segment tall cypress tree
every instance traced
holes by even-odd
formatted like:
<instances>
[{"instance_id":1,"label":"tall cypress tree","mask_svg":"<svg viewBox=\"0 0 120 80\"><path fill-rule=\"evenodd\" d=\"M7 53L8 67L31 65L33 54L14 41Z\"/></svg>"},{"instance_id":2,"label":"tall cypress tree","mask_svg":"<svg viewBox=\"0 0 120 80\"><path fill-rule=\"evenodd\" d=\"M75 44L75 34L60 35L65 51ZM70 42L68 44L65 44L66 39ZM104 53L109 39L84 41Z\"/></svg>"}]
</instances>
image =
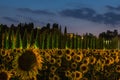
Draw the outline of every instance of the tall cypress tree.
<instances>
[{"instance_id":1,"label":"tall cypress tree","mask_svg":"<svg viewBox=\"0 0 120 80\"><path fill-rule=\"evenodd\" d=\"M49 49L50 43L50 36L51 35L47 34L47 49Z\"/></svg>"},{"instance_id":2,"label":"tall cypress tree","mask_svg":"<svg viewBox=\"0 0 120 80\"><path fill-rule=\"evenodd\" d=\"M35 40L35 44L36 48L40 48L40 32L39 31L41 30L37 29L36 39Z\"/></svg>"},{"instance_id":3,"label":"tall cypress tree","mask_svg":"<svg viewBox=\"0 0 120 80\"><path fill-rule=\"evenodd\" d=\"M79 40L78 33L76 33L76 49L79 49Z\"/></svg>"},{"instance_id":4,"label":"tall cypress tree","mask_svg":"<svg viewBox=\"0 0 120 80\"><path fill-rule=\"evenodd\" d=\"M20 29L18 27L16 34L16 40L15 47L17 48L21 48L22 46L20 33Z\"/></svg>"},{"instance_id":5,"label":"tall cypress tree","mask_svg":"<svg viewBox=\"0 0 120 80\"><path fill-rule=\"evenodd\" d=\"M64 34L65 36L67 33L67 27L65 25Z\"/></svg>"},{"instance_id":6,"label":"tall cypress tree","mask_svg":"<svg viewBox=\"0 0 120 80\"><path fill-rule=\"evenodd\" d=\"M72 42L72 49L76 48L74 46L75 41L73 40L75 40L74 37L75 35L73 33Z\"/></svg>"},{"instance_id":7,"label":"tall cypress tree","mask_svg":"<svg viewBox=\"0 0 120 80\"><path fill-rule=\"evenodd\" d=\"M61 27L60 25L60 32L58 36L59 36L58 44L58 48L61 49L62 38L62 34Z\"/></svg>"},{"instance_id":8,"label":"tall cypress tree","mask_svg":"<svg viewBox=\"0 0 120 80\"><path fill-rule=\"evenodd\" d=\"M23 49L27 48L27 43L28 45L27 41L28 43L27 38L27 29L25 29L22 41L22 47Z\"/></svg>"},{"instance_id":9,"label":"tall cypress tree","mask_svg":"<svg viewBox=\"0 0 120 80\"><path fill-rule=\"evenodd\" d=\"M12 37L11 29L9 29L8 34L7 45L8 43L8 49L12 48L12 40L11 35Z\"/></svg>"},{"instance_id":10,"label":"tall cypress tree","mask_svg":"<svg viewBox=\"0 0 120 80\"><path fill-rule=\"evenodd\" d=\"M12 36L11 34L12 41L11 45L12 43L12 49L15 49L15 45L14 34L14 30L12 28Z\"/></svg>"},{"instance_id":11,"label":"tall cypress tree","mask_svg":"<svg viewBox=\"0 0 120 80\"><path fill-rule=\"evenodd\" d=\"M45 33L43 33L42 36L42 43L41 41L42 45L42 49L46 48L45 47Z\"/></svg>"},{"instance_id":12,"label":"tall cypress tree","mask_svg":"<svg viewBox=\"0 0 120 80\"><path fill-rule=\"evenodd\" d=\"M7 36L7 31L5 31L4 40L4 49L8 49L8 44L7 40L8 34Z\"/></svg>"},{"instance_id":13,"label":"tall cypress tree","mask_svg":"<svg viewBox=\"0 0 120 80\"><path fill-rule=\"evenodd\" d=\"M34 29L32 29L30 37L30 43L29 41L30 47L34 45L34 40L35 42L34 37Z\"/></svg>"}]
</instances>

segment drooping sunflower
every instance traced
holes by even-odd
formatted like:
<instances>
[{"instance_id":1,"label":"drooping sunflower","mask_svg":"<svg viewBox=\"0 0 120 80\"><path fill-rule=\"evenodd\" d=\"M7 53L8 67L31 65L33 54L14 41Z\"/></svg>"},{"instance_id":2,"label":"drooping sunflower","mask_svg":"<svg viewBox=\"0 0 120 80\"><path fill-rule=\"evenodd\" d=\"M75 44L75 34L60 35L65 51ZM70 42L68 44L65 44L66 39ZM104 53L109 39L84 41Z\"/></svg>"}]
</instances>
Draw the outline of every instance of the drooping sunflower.
<instances>
[{"instance_id":1,"label":"drooping sunflower","mask_svg":"<svg viewBox=\"0 0 120 80\"><path fill-rule=\"evenodd\" d=\"M11 76L12 76L11 72L3 69L1 70L0 71L0 80L10 80Z\"/></svg>"},{"instance_id":2,"label":"drooping sunflower","mask_svg":"<svg viewBox=\"0 0 120 80\"><path fill-rule=\"evenodd\" d=\"M21 80L29 80L35 77L38 73L38 69L41 70L42 69L42 65L43 61L41 55L34 49L27 49L21 53L17 53L15 58L13 62L13 67L16 72L16 76L19 76Z\"/></svg>"}]
</instances>

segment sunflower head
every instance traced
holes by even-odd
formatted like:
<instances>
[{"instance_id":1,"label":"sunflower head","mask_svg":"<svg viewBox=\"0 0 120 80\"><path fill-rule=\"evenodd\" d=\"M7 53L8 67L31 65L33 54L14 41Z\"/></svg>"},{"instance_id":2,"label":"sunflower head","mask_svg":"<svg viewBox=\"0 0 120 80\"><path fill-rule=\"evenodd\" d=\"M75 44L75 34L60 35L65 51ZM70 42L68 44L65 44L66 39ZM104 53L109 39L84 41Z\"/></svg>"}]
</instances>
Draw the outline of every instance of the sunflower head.
<instances>
[{"instance_id":1,"label":"sunflower head","mask_svg":"<svg viewBox=\"0 0 120 80\"><path fill-rule=\"evenodd\" d=\"M84 64L81 64L80 66L80 70L82 73L86 73L87 72L89 68L88 69L88 65Z\"/></svg>"},{"instance_id":2,"label":"sunflower head","mask_svg":"<svg viewBox=\"0 0 120 80\"><path fill-rule=\"evenodd\" d=\"M116 68L116 72L120 73L120 65L117 65Z\"/></svg>"},{"instance_id":3,"label":"sunflower head","mask_svg":"<svg viewBox=\"0 0 120 80\"><path fill-rule=\"evenodd\" d=\"M28 71L32 69L30 68L33 68L37 62L37 60L35 54L34 55L32 51L25 51L18 59L18 61L19 65L18 63L19 68L25 71Z\"/></svg>"},{"instance_id":4,"label":"sunflower head","mask_svg":"<svg viewBox=\"0 0 120 80\"><path fill-rule=\"evenodd\" d=\"M78 65L77 64L76 62L72 62L71 67L72 69L76 69Z\"/></svg>"},{"instance_id":5,"label":"sunflower head","mask_svg":"<svg viewBox=\"0 0 120 80\"><path fill-rule=\"evenodd\" d=\"M41 55L34 49L29 49L27 50L26 50L21 53L16 54L15 58L13 62L13 67L16 72L16 76L20 76L20 78L26 80L26 79L29 80L36 76L38 74L38 70L41 69L42 69L42 65L43 61Z\"/></svg>"},{"instance_id":6,"label":"sunflower head","mask_svg":"<svg viewBox=\"0 0 120 80\"><path fill-rule=\"evenodd\" d=\"M83 57L82 55L76 55L75 54L74 59L76 62L81 62L81 61Z\"/></svg>"},{"instance_id":7,"label":"sunflower head","mask_svg":"<svg viewBox=\"0 0 120 80\"><path fill-rule=\"evenodd\" d=\"M71 72L68 70L65 71L65 76L67 77L71 77Z\"/></svg>"},{"instance_id":8,"label":"sunflower head","mask_svg":"<svg viewBox=\"0 0 120 80\"><path fill-rule=\"evenodd\" d=\"M67 61L71 61L72 58L71 55L66 55L65 58Z\"/></svg>"},{"instance_id":9,"label":"sunflower head","mask_svg":"<svg viewBox=\"0 0 120 80\"><path fill-rule=\"evenodd\" d=\"M91 65L95 64L96 60L97 59L93 56L91 56L90 59L90 64L93 64Z\"/></svg>"},{"instance_id":10,"label":"sunflower head","mask_svg":"<svg viewBox=\"0 0 120 80\"><path fill-rule=\"evenodd\" d=\"M72 71L72 76L73 80L80 80L83 76L83 74L79 71L74 71L73 73Z\"/></svg>"},{"instance_id":11,"label":"sunflower head","mask_svg":"<svg viewBox=\"0 0 120 80\"><path fill-rule=\"evenodd\" d=\"M86 64L88 65L90 61L89 58L90 57L84 57L83 60L84 61L81 63Z\"/></svg>"},{"instance_id":12,"label":"sunflower head","mask_svg":"<svg viewBox=\"0 0 120 80\"><path fill-rule=\"evenodd\" d=\"M56 62L55 58L52 58L49 60L50 64L55 64Z\"/></svg>"},{"instance_id":13,"label":"sunflower head","mask_svg":"<svg viewBox=\"0 0 120 80\"><path fill-rule=\"evenodd\" d=\"M63 55L63 51L61 50L57 50L56 54L57 56L58 57L62 57Z\"/></svg>"},{"instance_id":14,"label":"sunflower head","mask_svg":"<svg viewBox=\"0 0 120 80\"><path fill-rule=\"evenodd\" d=\"M57 67L53 66L52 67L51 65L50 70L53 74L57 69Z\"/></svg>"},{"instance_id":15,"label":"sunflower head","mask_svg":"<svg viewBox=\"0 0 120 80\"><path fill-rule=\"evenodd\" d=\"M70 53L71 55L71 50L69 49L68 49L64 52L69 55Z\"/></svg>"},{"instance_id":16,"label":"sunflower head","mask_svg":"<svg viewBox=\"0 0 120 80\"><path fill-rule=\"evenodd\" d=\"M109 66L111 63L111 59L110 58L106 58L105 63L105 65Z\"/></svg>"},{"instance_id":17,"label":"sunflower head","mask_svg":"<svg viewBox=\"0 0 120 80\"><path fill-rule=\"evenodd\" d=\"M0 80L9 80L11 77L11 73L10 72L5 70L1 70L0 73Z\"/></svg>"},{"instance_id":18,"label":"sunflower head","mask_svg":"<svg viewBox=\"0 0 120 80\"><path fill-rule=\"evenodd\" d=\"M3 49L0 50L0 55L3 57L5 57L7 54L5 50Z\"/></svg>"}]
</instances>

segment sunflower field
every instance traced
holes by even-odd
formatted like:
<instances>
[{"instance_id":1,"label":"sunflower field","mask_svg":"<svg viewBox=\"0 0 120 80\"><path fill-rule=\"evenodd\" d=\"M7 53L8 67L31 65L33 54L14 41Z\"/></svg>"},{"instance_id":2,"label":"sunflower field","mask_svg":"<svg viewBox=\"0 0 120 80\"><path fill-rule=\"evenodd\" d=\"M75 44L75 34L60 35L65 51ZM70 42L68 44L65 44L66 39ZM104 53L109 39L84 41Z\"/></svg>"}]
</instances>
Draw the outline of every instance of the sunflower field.
<instances>
[{"instance_id":1,"label":"sunflower field","mask_svg":"<svg viewBox=\"0 0 120 80\"><path fill-rule=\"evenodd\" d=\"M0 51L0 80L119 80L120 78L120 51L116 50L87 50L65 49L48 49L44 50L40 49L10 49L6 50L2 49Z\"/></svg>"},{"instance_id":2,"label":"sunflower field","mask_svg":"<svg viewBox=\"0 0 120 80\"><path fill-rule=\"evenodd\" d=\"M80 36L76 34L77 35L68 36L67 33L62 33L57 29L55 28L50 31L48 30L43 31L40 29L34 29L30 30L18 28L17 29L11 28L6 29L5 31L3 27L0 27L0 80L120 80L120 50L116 48L117 44L117 38L114 39L110 41L107 40L107 43L104 43L104 39L99 39L93 36L94 37L86 36ZM21 32L22 29L25 32Z\"/></svg>"}]
</instances>

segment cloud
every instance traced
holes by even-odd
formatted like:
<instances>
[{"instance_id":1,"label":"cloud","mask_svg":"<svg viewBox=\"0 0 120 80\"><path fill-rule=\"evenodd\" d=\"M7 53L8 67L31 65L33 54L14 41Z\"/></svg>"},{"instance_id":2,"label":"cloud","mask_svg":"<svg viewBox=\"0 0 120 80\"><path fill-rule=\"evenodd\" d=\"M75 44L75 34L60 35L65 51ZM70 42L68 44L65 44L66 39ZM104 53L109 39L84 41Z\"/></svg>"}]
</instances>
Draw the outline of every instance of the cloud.
<instances>
[{"instance_id":1,"label":"cloud","mask_svg":"<svg viewBox=\"0 0 120 80\"><path fill-rule=\"evenodd\" d=\"M43 10L33 10L29 8L18 8L17 10L21 12L31 13L33 14L37 14L50 15L55 15L55 13L49 11Z\"/></svg>"},{"instance_id":2,"label":"cloud","mask_svg":"<svg viewBox=\"0 0 120 80\"><path fill-rule=\"evenodd\" d=\"M84 19L88 19L89 20L96 12L93 10L89 8L84 8L80 9L66 9L60 12L60 15L68 17L79 18Z\"/></svg>"},{"instance_id":3,"label":"cloud","mask_svg":"<svg viewBox=\"0 0 120 80\"><path fill-rule=\"evenodd\" d=\"M80 19L88 20L94 22L101 23L105 24L116 25L120 24L120 14L118 14L114 12L107 12L102 14L98 14L95 10L88 8L82 8L78 9L69 9L61 10L63 11L59 12L61 16L62 15L64 17L70 17ZM112 7L111 8L112 10Z\"/></svg>"},{"instance_id":4,"label":"cloud","mask_svg":"<svg viewBox=\"0 0 120 80\"><path fill-rule=\"evenodd\" d=\"M2 17L3 19L11 22L16 22L14 23L20 22L18 20L10 17Z\"/></svg>"},{"instance_id":5,"label":"cloud","mask_svg":"<svg viewBox=\"0 0 120 80\"><path fill-rule=\"evenodd\" d=\"M39 23L39 20L35 19L33 19L33 18L29 16L17 15L15 16L21 20L23 20L35 23Z\"/></svg>"},{"instance_id":6,"label":"cloud","mask_svg":"<svg viewBox=\"0 0 120 80\"><path fill-rule=\"evenodd\" d=\"M110 10L120 10L120 6L114 7L109 5L105 6Z\"/></svg>"}]
</instances>

